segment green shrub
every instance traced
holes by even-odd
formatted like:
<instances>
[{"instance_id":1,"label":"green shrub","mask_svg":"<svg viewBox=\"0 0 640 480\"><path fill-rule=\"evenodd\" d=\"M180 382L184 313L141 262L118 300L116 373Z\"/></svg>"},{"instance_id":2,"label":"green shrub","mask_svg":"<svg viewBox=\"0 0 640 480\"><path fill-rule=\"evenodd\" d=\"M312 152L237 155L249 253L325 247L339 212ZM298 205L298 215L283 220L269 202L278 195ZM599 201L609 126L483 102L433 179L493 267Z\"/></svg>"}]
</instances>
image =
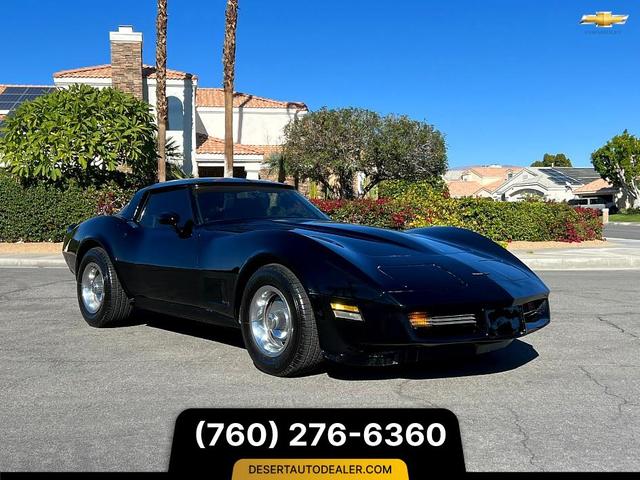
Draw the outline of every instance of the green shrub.
<instances>
[{"instance_id":1,"label":"green shrub","mask_svg":"<svg viewBox=\"0 0 640 480\"><path fill-rule=\"evenodd\" d=\"M13 175L20 177L24 183L35 184L40 182L51 183L63 188L71 180L86 186L99 186L110 181L117 181L124 185L146 185L154 181L157 169L155 126L149 104L130 95L113 88L98 89L87 85L74 85L67 89L61 89L22 104L5 119L0 130L0 154Z\"/></svg>"},{"instance_id":2,"label":"green shrub","mask_svg":"<svg viewBox=\"0 0 640 480\"><path fill-rule=\"evenodd\" d=\"M429 200L434 196L441 197L443 196L448 197L448 191L445 181L440 177L433 177L429 180L418 181L396 180L392 180L381 182L378 186L378 198L385 198L396 199L407 198Z\"/></svg>"},{"instance_id":3,"label":"green shrub","mask_svg":"<svg viewBox=\"0 0 640 480\"><path fill-rule=\"evenodd\" d=\"M640 208L628 208L626 209L621 209L619 213L625 214L628 215L640 215Z\"/></svg>"},{"instance_id":4,"label":"green shrub","mask_svg":"<svg viewBox=\"0 0 640 480\"><path fill-rule=\"evenodd\" d=\"M0 241L5 242L23 241L28 242L53 241L57 242L62 240L67 226L74 223L78 223L99 213L111 213L118 210L130 197L130 193L123 190L114 185L98 189L94 187L82 188L76 185L71 185L62 190L49 185L42 184L26 187L15 180L4 175L0 175Z\"/></svg>"}]
</instances>

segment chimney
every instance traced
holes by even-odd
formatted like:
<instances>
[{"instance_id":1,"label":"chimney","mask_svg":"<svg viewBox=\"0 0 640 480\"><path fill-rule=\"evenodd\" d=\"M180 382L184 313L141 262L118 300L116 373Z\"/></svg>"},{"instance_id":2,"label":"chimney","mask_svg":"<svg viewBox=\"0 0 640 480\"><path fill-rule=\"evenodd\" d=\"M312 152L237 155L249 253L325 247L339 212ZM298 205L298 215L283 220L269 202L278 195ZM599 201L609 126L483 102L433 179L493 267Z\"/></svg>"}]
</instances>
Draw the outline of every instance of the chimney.
<instances>
[{"instance_id":1,"label":"chimney","mask_svg":"<svg viewBox=\"0 0 640 480\"><path fill-rule=\"evenodd\" d=\"M137 99L143 99L142 55L142 32L134 32L132 26L123 25L119 27L118 32L110 32L111 56L112 86L115 88L134 95Z\"/></svg>"}]
</instances>

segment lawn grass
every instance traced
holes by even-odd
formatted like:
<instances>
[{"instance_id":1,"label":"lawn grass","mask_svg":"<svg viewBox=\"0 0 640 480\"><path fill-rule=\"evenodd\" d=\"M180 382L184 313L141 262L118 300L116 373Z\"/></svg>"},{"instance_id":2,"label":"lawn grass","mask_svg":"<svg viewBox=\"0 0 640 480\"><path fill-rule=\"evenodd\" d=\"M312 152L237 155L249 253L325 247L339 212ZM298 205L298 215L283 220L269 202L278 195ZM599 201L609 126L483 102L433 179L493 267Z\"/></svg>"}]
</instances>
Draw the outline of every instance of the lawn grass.
<instances>
[{"instance_id":1,"label":"lawn grass","mask_svg":"<svg viewBox=\"0 0 640 480\"><path fill-rule=\"evenodd\" d=\"M640 222L640 214L626 214L618 213L620 214L616 214L610 215L609 220L615 222Z\"/></svg>"}]
</instances>

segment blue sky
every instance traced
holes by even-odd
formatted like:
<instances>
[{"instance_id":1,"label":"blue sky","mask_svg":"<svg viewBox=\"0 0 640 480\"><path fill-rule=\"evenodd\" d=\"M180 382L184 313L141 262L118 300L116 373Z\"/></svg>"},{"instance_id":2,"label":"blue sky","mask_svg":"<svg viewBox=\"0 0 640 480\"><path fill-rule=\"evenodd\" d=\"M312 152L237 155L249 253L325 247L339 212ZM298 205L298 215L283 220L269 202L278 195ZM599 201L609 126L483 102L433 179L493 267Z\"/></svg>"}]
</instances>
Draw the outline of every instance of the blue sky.
<instances>
[{"instance_id":1,"label":"blue sky","mask_svg":"<svg viewBox=\"0 0 640 480\"><path fill-rule=\"evenodd\" d=\"M236 90L278 99L306 101L310 108L356 106L387 113L405 114L432 123L446 135L450 166L493 163L525 165L542 157L545 152L565 152L576 165L588 166L590 153L624 128L640 135L640 3L629 1L519 0L466 1L240 0L236 82ZM3 48L0 58L0 83L50 84L53 71L109 62L108 32L121 24L131 24L145 35L144 63L154 63L155 0L111 0L105 3L92 0L2 0ZM197 74L201 86L220 86L225 0L169 0L168 66ZM607 30L578 24L581 14L605 10L631 15L626 25Z\"/></svg>"}]
</instances>

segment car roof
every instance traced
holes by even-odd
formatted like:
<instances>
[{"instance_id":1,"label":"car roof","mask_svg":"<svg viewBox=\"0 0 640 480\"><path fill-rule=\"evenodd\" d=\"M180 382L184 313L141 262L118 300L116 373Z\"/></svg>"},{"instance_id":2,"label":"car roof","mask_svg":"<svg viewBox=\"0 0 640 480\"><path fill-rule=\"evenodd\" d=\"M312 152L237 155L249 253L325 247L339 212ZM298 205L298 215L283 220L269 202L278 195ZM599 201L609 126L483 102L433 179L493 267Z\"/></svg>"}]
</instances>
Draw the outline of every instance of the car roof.
<instances>
[{"instance_id":1,"label":"car roof","mask_svg":"<svg viewBox=\"0 0 640 480\"><path fill-rule=\"evenodd\" d=\"M250 180L238 178L214 178L207 177L203 178L194 178L174 180L158 183L142 188L135 193L131 200L117 215L127 219L132 219L140 204L147 192L166 189L176 187L194 185L205 185L234 186L250 188L261 187L266 187L286 189L294 189L294 187L287 184L263 180Z\"/></svg>"},{"instance_id":2,"label":"car roof","mask_svg":"<svg viewBox=\"0 0 640 480\"><path fill-rule=\"evenodd\" d=\"M281 183L265 180L251 180L239 178L215 178L207 177L205 178L194 178L173 180L154 184L144 188L143 191L153 190L178 186L193 185L225 185L253 187L257 186L283 188L292 190L293 186Z\"/></svg>"}]
</instances>

